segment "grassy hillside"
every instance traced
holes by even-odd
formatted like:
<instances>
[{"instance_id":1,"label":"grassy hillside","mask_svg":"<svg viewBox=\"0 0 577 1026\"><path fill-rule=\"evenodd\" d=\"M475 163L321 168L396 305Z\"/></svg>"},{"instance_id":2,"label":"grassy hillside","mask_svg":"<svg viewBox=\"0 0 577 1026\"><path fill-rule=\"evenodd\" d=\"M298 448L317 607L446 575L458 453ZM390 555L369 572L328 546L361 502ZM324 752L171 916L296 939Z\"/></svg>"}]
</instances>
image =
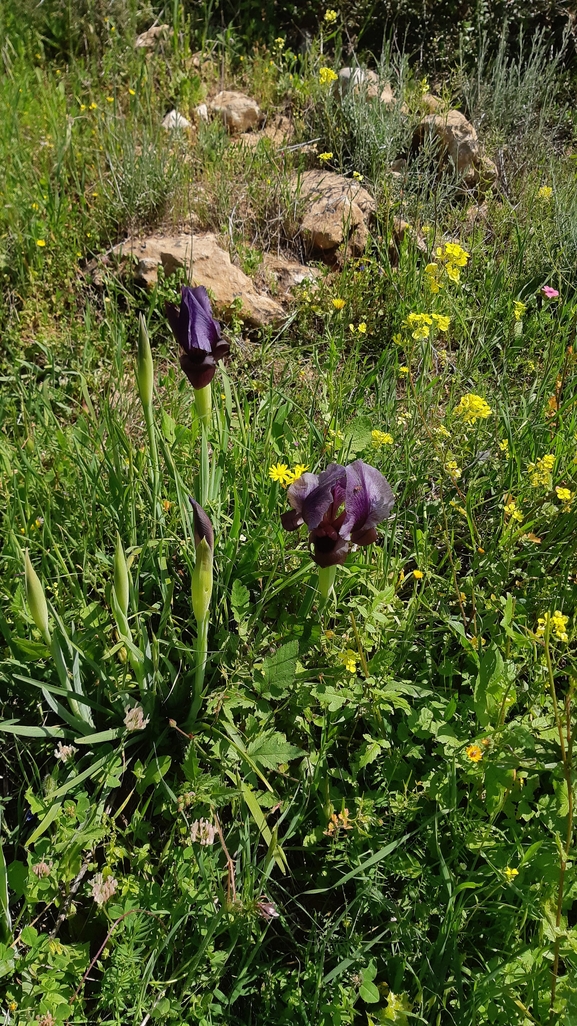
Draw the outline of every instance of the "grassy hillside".
<instances>
[{"instance_id":1,"label":"grassy hillside","mask_svg":"<svg viewBox=\"0 0 577 1026\"><path fill-rule=\"evenodd\" d=\"M563 58L537 34L516 53L486 48L435 78L394 47L372 65L397 98L391 105L334 92L327 69L338 71L348 29L339 16L322 18L305 53L283 37L247 49L233 31L190 23L176 4L156 49L134 48L137 21L102 15L103 55L55 57L47 36L7 26L1 79L0 389L0 692L2 783L0 850L0 1009L7 1024L179 1023L221 1026L407 1023L518 1026L577 1023L574 796L577 435L575 123ZM297 287L283 320L251 328L238 301L219 315L231 353L217 365L208 417L182 369L164 303L179 304L183 270L146 289L113 263L96 275L92 259L127 238L174 230L214 233L233 261L262 286L264 253L281 253L317 267L318 277ZM284 530L291 478L362 460L386 477L396 502L372 544L351 548L328 597L305 535ZM323 264L300 229L303 209L291 183L320 166L360 182L376 203L366 250ZM416 153L414 137L430 92L468 117L499 176L486 190L468 189L429 147ZM289 142L234 140L216 116L205 123L195 109L226 87L256 98L269 126L282 114L292 123ZM211 540L201 543L189 496L204 507L214 530L213 584L206 624L198 609ZM174 106L194 127L167 133L160 122Z\"/></svg>"}]
</instances>

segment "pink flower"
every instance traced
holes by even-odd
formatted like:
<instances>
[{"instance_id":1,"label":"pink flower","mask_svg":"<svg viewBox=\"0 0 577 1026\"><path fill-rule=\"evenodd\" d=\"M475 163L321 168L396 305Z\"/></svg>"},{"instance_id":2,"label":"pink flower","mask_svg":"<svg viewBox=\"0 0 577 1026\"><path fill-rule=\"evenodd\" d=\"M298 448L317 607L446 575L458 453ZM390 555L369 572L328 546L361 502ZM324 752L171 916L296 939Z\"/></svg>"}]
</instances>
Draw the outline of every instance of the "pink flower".
<instances>
[{"instance_id":1,"label":"pink flower","mask_svg":"<svg viewBox=\"0 0 577 1026\"><path fill-rule=\"evenodd\" d=\"M553 299L559 297L559 291L549 286L543 286L541 290L544 295L549 299Z\"/></svg>"}]
</instances>

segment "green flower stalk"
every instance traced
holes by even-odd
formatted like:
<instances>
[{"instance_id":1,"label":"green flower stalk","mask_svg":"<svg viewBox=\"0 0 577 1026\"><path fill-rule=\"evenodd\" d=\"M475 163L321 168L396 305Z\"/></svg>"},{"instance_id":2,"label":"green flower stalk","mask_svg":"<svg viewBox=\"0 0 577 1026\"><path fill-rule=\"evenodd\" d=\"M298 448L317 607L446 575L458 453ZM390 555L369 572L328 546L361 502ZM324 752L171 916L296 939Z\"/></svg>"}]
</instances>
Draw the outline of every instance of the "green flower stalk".
<instances>
[{"instance_id":1,"label":"green flower stalk","mask_svg":"<svg viewBox=\"0 0 577 1026\"><path fill-rule=\"evenodd\" d=\"M214 535L212 525L204 509L194 499L190 498L193 514L196 559L192 577L192 607L197 626L197 640L195 656L195 677L193 698L187 722L188 727L194 723L201 703L208 652L208 632L210 607L213 585L213 567Z\"/></svg>"},{"instance_id":2,"label":"green flower stalk","mask_svg":"<svg viewBox=\"0 0 577 1026\"><path fill-rule=\"evenodd\" d=\"M154 378L154 368L148 333L144 317L140 313L139 318L139 330L136 372L137 385L143 409L149 445L155 514L157 518L161 518L160 505L160 477L153 408Z\"/></svg>"}]
</instances>

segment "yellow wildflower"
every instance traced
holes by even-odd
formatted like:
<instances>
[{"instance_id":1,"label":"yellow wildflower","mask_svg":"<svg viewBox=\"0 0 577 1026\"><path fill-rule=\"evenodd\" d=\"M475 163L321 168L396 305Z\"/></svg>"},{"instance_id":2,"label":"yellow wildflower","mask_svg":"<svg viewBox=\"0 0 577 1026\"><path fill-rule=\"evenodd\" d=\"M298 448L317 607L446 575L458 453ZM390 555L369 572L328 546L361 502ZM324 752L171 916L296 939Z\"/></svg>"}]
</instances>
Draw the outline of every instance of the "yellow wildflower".
<instances>
[{"instance_id":1,"label":"yellow wildflower","mask_svg":"<svg viewBox=\"0 0 577 1026\"><path fill-rule=\"evenodd\" d=\"M38 247L42 248L46 246L46 241L43 239L39 239L35 241Z\"/></svg>"},{"instance_id":2,"label":"yellow wildflower","mask_svg":"<svg viewBox=\"0 0 577 1026\"><path fill-rule=\"evenodd\" d=\"M353 171L353 173L352 177L356 180L360 182L364 180L364 176L357 171Z\"/></svg>"},{"instance_id":3,"label":"yellow wildflower","mask_svg":"<svg viewBox=\"0 0 577 1026\"><path fill-rule=\"evenodd\" d=\"M553 189L549 186L543 186L538 189L537 196L540 200L547 202L550 201L553 195Z\"/></svg>"},{"instance_id":4,"label":"yellow wildflower","mask_svg":"<svg viewBox=\"0 0 577 1026\"><path fill-rule=\"evenodd\" d=\"M504 510L505 516L509 517L513 520L520 522L523 520L523 515L521 511L517 506L515 500L511 499L505 503Z\"/></svg>"},{"instance_id":5,"label":"yellow wildflower","mask_svg":"<svg viewBox=\"0 0 577 1026\"><path fill-rule=\"evenodd\" d=\"M421 570L417 569L413 570L413 575L414 579L418 580L423 579L424 575L424 574Z\"/></svg>"},{"instance_id":6,"label":"yellow wildflower","mask_svg":"<svg viewBox=\"0 0 577 1026\"><path fill-rule=\"evenodd\" d=\"M514 868L508 866L504 868L503 872L508 882L511 882L515 877L519 875L519 871L515 868Z\"/></svg>"},{"instance_id":7,"label":"yellow wildflower","mask_svg":"<svg viewBox=\"0 0 577 1026\"><path fill-rule=\"evenodd\" d=\"M111 96L107 96L106 98L107 102L112 103L114 102L114 98Z\"/></svg>"},{"instance_id":8,"label":"yellow wildflower","mask_svg":"<svg viewBox=\"0 0 577 1026\"><path fill-rule=\"evenodd\" d=\"M456 410L457 415L462 416L465 424L473 424L478 420L487 418L492 414L492 410L483 398L473 393L468 393L461 398Z\"/></svg>"},{"instance_id":9,"label":"yellow wildflower","mask_svg":"<svg viewBox=\"0 0 577 1026\"><path fill-rule=\"evenodd\" d=\"M444 332L448 331L450 324L450 317L434 313L432 316L436 324L439 331Z\"/></svg>"},{"instance_id":10,"label":"yellow wildflower","mask_svg":"<svg viewBox=\"0 0 577 1026\"><path fill-rule=\"evenodd\" d=\"M283 463L279 463L269 467L269 478L274 481L280 483L283 488L287 486L291 481L291 477L288 465Z\"/></svg>"},{"instance_id":11,"label":"yellow wildflower","mask_svg":"<svg viewBox=\"0 0 577 1026\"><path fill-rule=\"evenodd\" d=\"M567 511L570 509L573 498L573 492L569 489L565 487L557 486L556 485L555 490L557 497L564 505L564 510Z\"/></svg>"},{"instance_id":12,"label":"yellow wildflower","mask_svg":"<svg viewBox=\"0 0 577 1026\"><path fill-rule=\"evenodd\" d=\"M399 374L404 376L409 374L409 368L406 366L400 366L399 369Z\"/></svg>"},{"instance_id":13,"label":"yellow wildflower","mask_svg":"<svg viewBox=\"0 0 577 1026\"><path fill-rule=\"evenodd\" d=\"M462 474L462 470L458 466L457 460L450 460L445 463L445 470L448 474L453 480L458 480Z\"/></svg>"},{"instance_id":14,"label":"yellow wildflower","mask_svg":"<svg viewBox=\"0 0 577 1026\"><path fill-rule=\"evenodd\" d=\"M336 73L331 69L327 67L321 67L319 71L319 80L321 85L327 85L334 81L336 81L338 77Z\"/></svg>"},{"instance_id":15,"label":"yellow wildflower","mask_svg":"<svg viewBox=\"0 0 577 1026\"><path fill-rule=\"evenodd\" d=\"M128 93L129 91L129 95L134 96L135 94L135 90L131 88L129 88Z\"/></svg>"},{"instance_id":16,"label":"yellow wildflower","mask_svg":"<svg viewBox=\"0 0 577 1026\"><path fill-rule=\"evenodd\" d=\"M451 437L450 433L444 425L440 424L435 430L438 435L445 438L449 438Z\"/></svg>"},{"instance_id":17,"label":"yellow wildflower","mask_svg":"<svg viewBox=\"0 0 577 1026\"><path fill-rule=\"evenodd\" d=\"M347 671L353 674L356 672L356 666L359 659L358 653L357 653L351 649L348 649L341 654L340 658Z\"/></svg>"},{"instance_id":18,"label":"yellow wildflower","mask_svg":"<svg viewBox=\"0 0 577 1026\"><path fill-rule=\"evenodd\" d=\"M393 437L391 434L374 429L371 433L373 446L379 448L385 445L392 445L394 441Z\"/></svg>"},{"instance_id":19,"label":"yellow wildflower","mask_svg":"<svg viewBox=\"0 0 577 1026\"><path fill-rule=\"evenodd\" d=\"M538 618L538 624L536 632L537 636L544 636L548 627L551 636L560 641L568 642L568 635L566 629L568 621L568 616L564 615L561 611L557 610L552 614L546 613L544 617Z\"/></svg>"},{"instance_id":20,"label":"yellow wildflower","mask_svg":"<svg viewBox=\"0 0 577 1026\"><path fill-rule=\"evenodd\" d=\"M432 316L424 313L412 313L407 316L405 324L411 331L412 337L417 340L429 338L430 328L433 322Z\"/></svg>"},{"instance_id":21,"label":"yellow wildflower","mask_svg":"<svg viewBox=\"0 0 577 1026\"><path fill-rule=\"evenodd\" d=\"M357 328L357 331L362 334L366 334L367 330L367 326L365 322L360 322Z\"/></svg>"},{"instance_id":22,"label":"yellow wildflower","mask_svg":"<svg viewBox=\"0 0 577 1026\"><path fill-rule=\"evenodd\" d=\"M400 333L397 333L392 336L392 341L393 341L395 345L402 345L403 341L402 337Z\"/></svg>"},{"instance_id":23,"label":"yellow wildflower","mask_svg":"<svg viewBox=\"0 0 577 1026\"><path fill-rule=\"evenodd\" d=\"M551 473L553 469L556 457L552 454L547 454L534 462L528 464L528 471L530 475L530 480L533 487L537 487L542 486L547 487L551 487Z\"/></svg>"},{"instance_id":24,"label":"yellow wildflower","mask_svg":"<svg viewBox=\"0 0 577 1026\"><path fill-rule=\"evenodd\" d=\"M337 19L337 12L332 9L328 9L325 13L324 18L325 23L329 24L333 24Z\"/></svg>"},{"instance_id":25,"label":"yellow wildflower","mask_svg":"<svg viewBox=\"0 0 577 1026\"><path fill-rule=\"evenodd\" d=\"M507 457L509 456L509 439L502 439L498 444L501 452Z\"/></svg>"},{"instance_id":26,"label":"yellow wildflower","mask_svg":"<svg viewBox=\"0 0 577 1026\"><path fill-rule=\"evenodd\" d=\"M341 298L333 298L332 303L334 308L338 311L342 310L345 305L345 300Z\"/></svg>"},{"instance_id":27,"label":"yellow wildflower","mask_svg":"<svg viewBox=\"0 0 577 1026\"><path fill-rule=\"evenodd\" d=\"M429 290L432 294L437 294L444 286L440 279L441 270L442 270L440 265L433 262L428 264L425 268L425 272L427 276L427 283Z\"/></svg>"},{"instance_id":28,"label":"yellow wildflower","mask_svg":"<svg viewBox=\"0 0 577 1026\"><path fill-rule=\"evenodd\" d=\"M526 311L526 304L518 300L514 302L514 313L515 321L521 321Z\"/></svg>"},{"instance_id":29,"label":"yellow wildflower","mask_svg":"<svg viewBox=\"0 0 577 1026\"><path fill-rule=\"evenodd\" d=\"M328 151L330 152L324 152L320 154L318 159L321 161L326 162L332 159L333 157L333 152Z\"/></svg>"},{"instance_id":30,"label":"yellow wildflower","mask_svg":"<svg viewBox=\"0 0 577 1026\"><path fill-rule=\"evenodd\" d=\"M483 757L483 753L481 748L477 745L473 744L474 745L469 745L466 749L466 754L469 759L473 762L479 762Z\"/></svg>"},{"instance_id":31,"label":"yellow wildflower","mask_svg":"<svg viewBox=\"0 0 577 1026\"><path fill-rule=\"evenodd\" d=\"M465 267L471 255L458 244L449 242L442 247L437 247L436 254L438 258L457 267Z\"/></svg>"},{"instance_id":32,"label":"yellow wildflower","mask_svg":"<svg viewBox=\"0 0 577 1026\"><path fill-rule=\"evenodd\" d=\"M308 469L308 465L301 464L297 464L293 470L288 470L285 476L288 484L291 484L302 476Z\"/></svg>"},{"instance_id":33,"label":"yellow wildflower","mask_svg":"<svg viewBox=\"0 0 577 1026\"><path fill-rule=\"evenodd\" d=\"M94 102L92 102L89 109L94 110L98 109L97 108L97 104Z\"/></svg>"}]
</instances>

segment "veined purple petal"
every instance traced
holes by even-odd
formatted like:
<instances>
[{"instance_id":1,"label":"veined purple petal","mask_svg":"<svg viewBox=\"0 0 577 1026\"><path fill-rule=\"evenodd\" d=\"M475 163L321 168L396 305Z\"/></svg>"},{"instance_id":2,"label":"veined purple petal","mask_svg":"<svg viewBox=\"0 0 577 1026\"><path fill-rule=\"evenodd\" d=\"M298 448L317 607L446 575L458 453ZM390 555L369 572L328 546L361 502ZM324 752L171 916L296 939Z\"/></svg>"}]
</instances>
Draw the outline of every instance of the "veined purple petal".
<instances>
[{"instance_id":1,"label":"veined purple petal","mask_svg":"<svg viewBox=\"0 0 577 1026\"><path fill-rule=\"evenodd\" d=\"M302 515L302 510L303 504L308 495L317 487L319 480L318 475L309 472L305 472L289 486L287 493L287 497L290 504L300 517L300 525L304 522Z\"/></svg>"},{"instance_id":2,"label":"veined purple petal","mask_svg":"<svg viewBox=\"0 0 577 1026\"><path fill-rule=\"evenodd\" d=\"M311 530L317 528L332 504L336 502L335 513L345 495L346 481L346 472L343 466L336 464L331 464L319 475L316 487L308 491L301 506L303 520ZM304 474L302 478L314 477L315 475Z\"/></svg>"},{"instance_id":3,"label":"veined purple petal","mask_svg":"<svg viewBox=\"0 0 577 1026\"><path fill-rule=\"evenodd\" d=\"M194 287L182 286L182 294L185 290L190 293L191 293L195 300L201 307L208 317L213 318L212 309L209 297L205 287L203 286L198 286Z\"/></svg>"},{"instance_id":4,"label":"veined purple petal","mask_svg":"<svg viewBox=\"0 0 577 1026\"><path fill-rule=\"evenodd\" d=\"M187 340L184 348L187 353L192 349L199 349L206 352L211 352L218 342L220 337L220 326L205 309L203 305L194 294L195 290L183 285L182 290L182 297L179 320L187 325Z\"/></svg>"},{"instance_id":5,"label":"veined purple petal","mask_svg":"<svg viewBox=\"0 0 577 1026\"><path fill-rule=\"evenodd\" d=\"M394 496L388 483L379 471L358 459L346 469L346 493L345 504L346 516L339 533L343 539L350 540L353 534L359 535L376 527L380 522L388 517L394 504ZM368 542L360 542L355 540L357 544L367 544Z\"/></svg>"}]
</instances>

